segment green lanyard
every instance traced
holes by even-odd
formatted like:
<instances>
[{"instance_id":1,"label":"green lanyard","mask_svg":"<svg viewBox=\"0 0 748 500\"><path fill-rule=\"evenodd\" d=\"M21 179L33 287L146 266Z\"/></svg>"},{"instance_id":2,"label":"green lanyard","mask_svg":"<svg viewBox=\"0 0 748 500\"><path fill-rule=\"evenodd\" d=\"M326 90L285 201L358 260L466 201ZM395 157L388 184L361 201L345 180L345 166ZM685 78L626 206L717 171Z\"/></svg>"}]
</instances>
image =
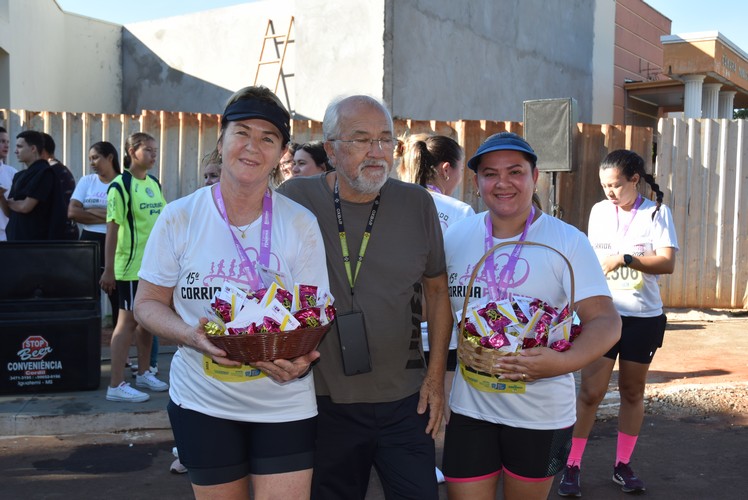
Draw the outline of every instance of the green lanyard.
<instances>
[{"instance_id":1,"label":"green lanyard","mask_svg":"<svg viewBox=\"0 0 748 500\"><path fill-rule=\"evenodd\" d=\"M354 286L366 251L380 202L381 191L377 196L373 203L359 251L355 272L353 273L351 267L349 251L343 222L342 209L340 198L338 181L336 180L334 190L334 200L340 240L344 263L352 295L354 294Z\"/></svg>"}]
</instances>

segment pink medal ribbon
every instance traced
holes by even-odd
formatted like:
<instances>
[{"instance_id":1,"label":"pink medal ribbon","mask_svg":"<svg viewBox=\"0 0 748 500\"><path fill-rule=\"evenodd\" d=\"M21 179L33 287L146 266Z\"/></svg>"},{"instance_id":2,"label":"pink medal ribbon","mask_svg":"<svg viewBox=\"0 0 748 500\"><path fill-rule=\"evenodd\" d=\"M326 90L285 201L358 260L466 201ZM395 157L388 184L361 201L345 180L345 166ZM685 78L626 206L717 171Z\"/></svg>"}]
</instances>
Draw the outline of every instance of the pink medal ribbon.
<instances>
[{"instance_id":1,"label":"pink medal ribbon","mask_svg":"<svg viewBox=\"0 0 748 500\"><path fill-rule=\"evenodd\" d=\"M630 212L631 216L628 222L623 227L621 232L620 224L619 211L619 207L615 206L616 210L617 226L617 233L619 233L619 238L622 240L625 236L638 211L638 209L644 201L640 193L638 195L633 207Z\"/></svg>"},{"instance_id":2,"label":"pink medal ribbon","mask_svg":"<svg viewBox=\"0 0 748 500\"><path fill-rule=\"evenodd\" d=\"M257 290L263 287L255 263L251 261L241 243L231 229L231 225L229 221L221 191L219 181L212 190L213 196L221 216L225 221L230 232L241 261L240 267L244 270L249 280L249 284L252 290ZM272 197L269 189L267 189L263 198L261 236L259 261L262 266L269 267L271 242L272 214Z\"/></svg>"},{"instance_id":3,"label":"pink medal ribbon","mask_svg":"<svg viewBox=\"0 0 748 500\"><path fill-rule=\"evenodd\" d=\"M523 245L516 244L511 253L508 262L501 270L499 276L499 282L496 281L494 256L492 252L485 262L485 267L487 275L487 282L490 296L493 301L509 298L507 290L514 273ZM493 246L493 228L489 212L485 217L486 232L485 239L485 252L487 253ZM518 241L525 241L526 237L535 214L535 207L532 205L530 213L526 220L524 229Z\"/></svg>"}]
</instances>

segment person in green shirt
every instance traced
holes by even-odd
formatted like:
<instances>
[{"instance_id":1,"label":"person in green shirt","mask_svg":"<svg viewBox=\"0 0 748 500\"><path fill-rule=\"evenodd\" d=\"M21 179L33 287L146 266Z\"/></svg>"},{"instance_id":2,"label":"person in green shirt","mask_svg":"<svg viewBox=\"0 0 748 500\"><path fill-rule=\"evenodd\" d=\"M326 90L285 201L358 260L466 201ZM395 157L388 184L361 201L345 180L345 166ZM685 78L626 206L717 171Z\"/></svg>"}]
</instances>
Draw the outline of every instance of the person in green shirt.
<instances>
[{"instance_id":1,"label":"person in green shirt","mask_svg":"<svg viewBox=\"0 0 748 500\"><path fill-rule=\"evenodd\" d=\"M153 335L137 323L133 315L133 305L144 248L154 224L166 203L157 180L147 172L154 167L158 152L155 139L147 133L138 132L131 135L126 142L123 163L126 170L112 181L107 192L107 227L104 271L100 282L102 289L108 293L116 288L120 298L118 320L111 339L111 379L105 399L112 401L141 402L149 400L149 395L134 388L124 381L124 374L129 348L135 338L138 354L138 371L135 377L135 386L155 391L166 391L169 385L159 380L149 367Z\"/></svg>"}]
</instances>

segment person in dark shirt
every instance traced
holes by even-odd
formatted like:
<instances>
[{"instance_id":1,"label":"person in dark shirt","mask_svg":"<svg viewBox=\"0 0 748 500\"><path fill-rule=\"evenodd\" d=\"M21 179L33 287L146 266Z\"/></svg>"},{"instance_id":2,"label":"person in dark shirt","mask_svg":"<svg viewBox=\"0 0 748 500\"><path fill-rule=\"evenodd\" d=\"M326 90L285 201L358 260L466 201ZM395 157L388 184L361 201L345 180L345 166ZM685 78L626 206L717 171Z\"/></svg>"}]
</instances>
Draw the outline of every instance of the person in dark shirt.
<instances>
[{"instance_id":1,"label":"person in dark shirt","mask_svg":"<svg viewBox=\"0 0 748 500\"><path fill-rule=\"evenodd\" d=\"M17 173L14 177L8 200L0 200L8 208L9 220L6 230L9 241L28 240L49 240L52 227L51 215L53 200L57 186L55 173L47 161L41 158L44 141L42 134L38 132L27 130L17 135L16 147L15 152L18 160L26 165L26 169Z\"/></svg>"},{"instance_id":2,"label":"person in dark shirt","mask_svg":"<svg viewBox=\"0 0 748 500\"><path fill-rule=\"evenodd\" d=\"M52 209L53 229L56 233L52 239L77 240L79 236L79 231L75 221L67 217L67 211L71 197L76 185L75 178L69 169L54 156L56 147L54 139L48 133L42 133L44 142L40 156L52 166L59 185L59 190L55 190L55 196Z\"/></svg>"}]
</instances>

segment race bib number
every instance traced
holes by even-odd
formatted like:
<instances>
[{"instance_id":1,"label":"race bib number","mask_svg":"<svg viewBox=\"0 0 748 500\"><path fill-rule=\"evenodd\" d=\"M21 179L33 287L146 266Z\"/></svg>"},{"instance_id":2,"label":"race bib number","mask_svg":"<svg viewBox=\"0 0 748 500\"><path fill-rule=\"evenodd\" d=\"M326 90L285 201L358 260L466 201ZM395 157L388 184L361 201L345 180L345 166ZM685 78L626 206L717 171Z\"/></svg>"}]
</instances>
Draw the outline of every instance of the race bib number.
<instances>
[{"instance_id":1,"label":"race bib number","mask_svg":"<svg viewBox=\"0 0 748 500\"><path fill-rule=\"evenodd\" d=\"M220 365L216 363L209 357L203 355L203 368L206 375L219 381L232 383L245 382L259 379L266 376L265 374L258 369L250 365L243 365L239 367L229 367Z\"/></svg>"},{"instance_id":2,"label":"race bib number","mask_svg":"<svg viewBox=\"0 0 748 500\"><path fill-rule=\"evenodd\" d=\"M484 392L497 393L524 394L526 390L526 383L521 381L513 381L504 379L500 379L496 376L478 373L465 367L463 364L460 364L460 372L465 381L476 390Z\"/></svg>"},{"instance_id":3,"label":"race bib number","mask_svg":"<svg viewBox=\"0 0 748 500\"><path fill-rule=\"evenodd\" d=\"M607 282L610 290L640 290L643 286L644 281L642 272L636 270L631 268L622 266L612 271L606 275Z\"/></svg>"}]
</instances>

